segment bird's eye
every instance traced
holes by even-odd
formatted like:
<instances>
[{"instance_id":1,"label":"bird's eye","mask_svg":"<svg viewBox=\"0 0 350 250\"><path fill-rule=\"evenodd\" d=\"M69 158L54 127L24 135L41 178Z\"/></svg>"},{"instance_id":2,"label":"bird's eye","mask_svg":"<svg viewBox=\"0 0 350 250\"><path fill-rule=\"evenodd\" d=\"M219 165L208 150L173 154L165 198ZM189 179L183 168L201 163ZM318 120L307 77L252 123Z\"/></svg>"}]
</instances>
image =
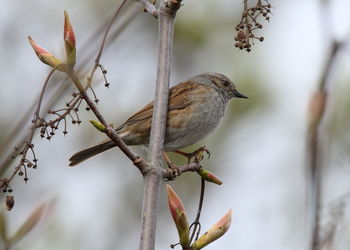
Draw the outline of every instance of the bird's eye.
<instances>
[{"instance_id":1,"label":"bird's eye","mask_svg":"<svg viewBox=\"0 0 350 250\"><path fill-rule=\"evenodd\" d=\"M223 84L226 88L227 87L229 86L229 82L225 81L224 80Z\"/></svg>"}]
</instances>

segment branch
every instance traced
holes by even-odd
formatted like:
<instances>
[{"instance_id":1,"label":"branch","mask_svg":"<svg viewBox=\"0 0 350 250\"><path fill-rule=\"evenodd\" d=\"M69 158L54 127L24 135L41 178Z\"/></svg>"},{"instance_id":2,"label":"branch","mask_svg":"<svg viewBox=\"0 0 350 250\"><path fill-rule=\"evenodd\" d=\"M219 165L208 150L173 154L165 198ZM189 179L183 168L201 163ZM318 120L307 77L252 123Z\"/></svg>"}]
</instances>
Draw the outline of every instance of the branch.
<instances>
[{"instance_id":1,"label":"branch","mask_svg":"<svg viewBox=\"0 0 350 250\"><path fill-rule=\"evenodd\" d=\"M156 225L158 210L160 188L162 177L162 158L164 138L166 122L169 90L170 68L173 40L173 34L176 11L180 8L181 0L161 0L158 12L158 60L156 86L156 91L155 96L149 147L149 151L148 158L150 166L155 170L144 176L144 196L143 201L142 224L140 243L139 250L145 250L154 249L155 241Z\"/></svg>"},{"instance_id":2,"label":"branch","mask_svg":"<svg viewBox=\"0 0 350 250\"><path fill-rule=\"evenodd\" d=\"M34 146L32 142L36 128L36 126L40 119L40 112L44 94L48 85L49 81L56 70L56 68L53 68L49 73L44 83L42 88L37 106L35 111L33 120L32 121L32 125L30 129L30 132L26 140L24 148L21 151L21 158L18 164L15 168L15 169L9 178L6 178L0 179L0 188L4 188L5 191L8 188L9 184L12 180L22 169L23 167L25 173L24 180L26 181L28 180L26 168L25 163L29 163L31 162L27 160L27 154L30 149L34 154L33 148ZM34 164L35 164L37 160L34 155Z\"/></svg>"},{"instance_id":3,"label":"branch","mask_svg":"<svg viewBox=\"0 0 350 250\"><path fill-rule=\"evenodd\" d=\"M158 12L154 4L153 4L147 0L136 0L143 4L145 8L144 10L149 13L156 18L158 18Z\"/></svg>"},{"instance_id":4,"label":"branch","mask_svg":"<svg viewBox=\"0 0 350 250\"><path fill-rule=\"evenodd\" d=\"M321 134L320 130L323 119L324 120L326 111L330 85L334 75L334 70L337 69L336 64L339 52L346 43L346 41L340 42L336 41L332 33L331 18L326 19L322 17L323 22L322 27L326 27L325 36L330 39L329 53L318 84L317 90L314 94L309 104L309 109L310 119L309 123L307 143L309 154L309 169L308 167L312 196L312 209L313 215L311 223L312 228L311 237L311 244L310 248L313 250L318 250L322 248L321 229L320 225L322 205L322 173L323 175L322 166L322 155ZM330 7L329 5L329 1L322 1L322 7L323 11L326 11L328 16L331 16L329 12Z\"/></svg>"},{"instance_id":5,"label":"branch","mask_svg":"<svg viewBox=\"0 0 350 250\"><path fill-rule=\"evenodd\" d=\"M87 94L85 89L78 78L73 71L72 72L68 68L66 72L73 82L79 91L81 96L85 100L87 104L91 109L99 121L104 125L105 129L104 131L106 134L121 150L133 163L140 171L144 175L151 171L150 167L146 163L143 159L132 151L119 136L115 131L106 121L94 103Z\"/></svg>"},{"instance_id":6,"label":"branch","mask_svg":"<svg viewBox=\"0 0 350 250\"><path fill-rule=\"evenodd\" d=\"M338 53L341 47L339 43L333 40L329 55L327 59L326 64L319 83L318 89L311 101L310 106L311 120L309 124L308 139L308 145L310 157L309 162L309 167L313 200L313 211L312 240L312 249L316 250L320 249L319 243L321 242L320 235L320 217L322 194L322 163L321 154L322 156L320 141L320 126L325 116L328 96L328 87L330 76L332 74Z\"/></svg>"},{"instance_id":7,"label":"branch","mask_svg":"<svg viewBox=\"0 0 350 250\"><path fill-rule=\"evenodd\" d=\"M190 229L193 227L193 230L190 239L191 244L193 240L195 235L196 235L195 241L196 240L197 240L199 236L201 228L200 219L200 217L202 209L204 197L205 185L205 180L202 176L201 181L201 189L199 203L196 217L193 223L191 224ZM197 227L199 227L198 231L197 232Z\"/></svg>"},{"instance_id":8,"label":"branch","mask_svg":"<svg viewBox=\"0 0 350 250\"><path fill-rule=\"evenodd\" d=\"M111 27L117 18L121 10L124 6L126 4L127 0L123 0L122 2L117 9L111 20L107 26L97 55L95 59L95 64L88 78L88 83L86 87L86 89L91 86L93 77L96 70L99 66L100 64L100 59L102 55L105 45L107 37L109 33Z\"/></svg>"},{"instance_id":9,"label":"branch","mask_svg":"<svg viewBox=\"0 0 350 250\"><path fill-rule=\"evenodd\" d=\"M29 120L32 120L31 114L37 104L37 97L35 99L28 109L24 116L13 126L14 128L5 141L2 147L0 144L0 175L2 175L8 168L13 160L13 148L18 145L22 145L26 142L30 135L31 131L26 129ZM69 90L72 85L67 83L67 78L57 81L54 80L48 87L52 87L48 96L45 103L42 108L42 116L62 98L63 94ZM99 37L105 30L105 28L111 21L105 21L91 33L81 47L81 50L86 52L80 57L81 59L79 65L85 66L92 56L93 51L91 49L91 42L95 37ZM130 10L125 20L121 21L113 30L106 41L106 48L110 45L127 26L140 10L136 3ZM9 147L12 150L8 150Z\"/></svg>"},{"instance_id":10,"label":"branch","mask_svg":"<svg viewBox=\"0 0 350 250\"><path fill-rule=\"evenodd\" d=\"M192 163L180 166L176 166L176 168L180 173L191 172L195 172L200 170L200 164L196 162L194 162ZM167 169L163 169L163 179L168 180L172 180L178 176L178 173L174 173L174 171L170 168L165 168Z\"/></svg>"}]
</instances>

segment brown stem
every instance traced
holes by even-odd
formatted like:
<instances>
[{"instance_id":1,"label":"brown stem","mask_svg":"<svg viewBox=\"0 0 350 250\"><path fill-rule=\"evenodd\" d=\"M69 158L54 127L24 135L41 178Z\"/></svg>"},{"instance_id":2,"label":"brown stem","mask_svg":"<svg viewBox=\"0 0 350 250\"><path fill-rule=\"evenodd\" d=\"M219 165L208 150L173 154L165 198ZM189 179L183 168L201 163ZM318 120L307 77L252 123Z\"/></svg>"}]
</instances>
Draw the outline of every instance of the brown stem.
<instances>
[{"instance_id":1,"label":"brown stem","mask_svg":"<svg viewBox=\"0 0 350 250\"><path fill-rule=\"evenodd\" d=\"M320 125L324 117L325 111L324 109L314 122L310 124L308 135L308 145L310 157L309 158L310 179L313 198L313 204L312 208L313 212L312 227L312 235L311 250L319 250L321 246L320 245L321 240L320 235L320 217L322 197L322 163L321 156L322 152L320 142ZM329 55L328 57L319 83L318 90L324 97L324 106L327 107L327 97L330 78L337 56L339 50L341 46L337 41L333 41L331 46Z\"/></svg>"},{"instance_id":2,"label":"brown stem","mask_svg":"<svg viewBox=\"0 0 350 250\"><path fill-rule=\"evenodd\" d=\"M55 119L48 122L47 123L48 126L50 126L58 122L63 119L68 115L70 114L70 113L75 107L81 99L80 97L76 98L74 100L70 105L65 111L63 114L59 115L59 117ZM38 128L42 126L42 124L41 123L37 123L36 126L36 128Z\"/></svg>"},{"instance_id":3,"label":"brown stem","mask_svg":"<svg viewBox=\"0 0 350 250\"><path fill-rule=\"evenodd\" d=\"M79 91L81 96L85 100L87 104L91 109L100 123L102 123L105 127L105 133L121 150L133 163L140 171L144 175L151 171L150 167L146 163L142 158L133 152L117 134L114 130L106 121L102 115L99 111L97 107L87 94L83 86L78 78L73 71L66 70L66 72L73 82Z\"/></svg>"},{"instance_id":4,"label":"brown stem","mask_svg":"<svg viewBox=\"0 0 350 250\"><path fill-rule=\"evenodd\" d=\"M33 147L32 146L32 141L36 130L36 126L40 118L40 116L39 116L44 95L49 82L53 74L56 71L56 67L49 72L49 73L44 83L40 94L38 103L35 111L33 120L32 121L32 125L30 129L30 132L26 140L26 144L23 149L22 151L22 155L18 165L17 166L11 175L6 181L6 183L1 183L1 186L7 187L8 185L17 174L21 168L21 167L24 163L26 159L28 150Z\"/></svg>"},{"instance_id":5,"label":"brown stem","mask_svg":"<svg viewBox=\"0 0 350 250\"><path fill-rule=\"evenodd\" d=\"M204 178L201 178L201 189L199 203L196 217L194 221L191 225L190 228L193 226L194 226L190 240L191 244L193 240L195 235L196 235L196 239L197 241L200 231L201 227L200 226L200 221L199 221L202 209L204 198L205 186L205 182ZM198 232L197 229L198 225L199 227Z\"/></svg>"},{"instance_id":6,"label":"brown stem","mask_svg":"<svg viewBox=\"0 0 350 250\"><path fill-rule=\"evenodd\" d=\"M200 164L195 162L180 166L176 166L180 173L190 172L194 172L199 170L200 168ZM175 174L174 176L174 171L170 168L165 168L167 169L163 169L163 176L162 174L163 179L168 180L173 180L176 176Z\"/></svg>"},{"instance_id":7,"label":"brown stem","mask_svg":"<svg viewBox=\"0 0 350 250\"><path fill-rule=\"evenodd\" d=\"M95 59L95 64L88 78L88 83L86 87L86 89L91 86L93 77L95 72L98 67L100 63L100 59L102 55L105 45L107 37L109 33L110 29L113 24L124 6L128 0L123 0L117 9L111 20L107 26L97 55Z\"/></svg>"}]
</instances>

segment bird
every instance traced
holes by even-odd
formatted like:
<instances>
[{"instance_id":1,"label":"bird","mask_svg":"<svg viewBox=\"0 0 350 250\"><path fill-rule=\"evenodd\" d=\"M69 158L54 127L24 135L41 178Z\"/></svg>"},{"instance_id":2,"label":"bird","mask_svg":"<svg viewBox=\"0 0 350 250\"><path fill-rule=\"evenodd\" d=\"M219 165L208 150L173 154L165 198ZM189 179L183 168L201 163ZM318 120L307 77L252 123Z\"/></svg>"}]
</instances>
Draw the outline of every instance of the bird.
<instances>
[{"instance_id":1,"label":"bird","mask_svg":"<svg viewBox=\"0 0 350 250\"><path fill-rule=\"evenodd\" d=\"M230 99L235 98L248 98L237 90L235 85L229 78L222 74L209 72L193 76L169 89L169 93L167 118L164 142L163 148L164 152L174 152L183 148L194 144L200 140L205 138L215 130L224 116L226 106ZM149 142L154 101L152 101L125 121L122 125L115 129L116 132L128 146L143 145L147 146ZM74 154L69 160L70 162L69 166L74 166L92 157L116 146L112 140L108 139L96 145L80 151Z\"/></svg>"}]
</instances>

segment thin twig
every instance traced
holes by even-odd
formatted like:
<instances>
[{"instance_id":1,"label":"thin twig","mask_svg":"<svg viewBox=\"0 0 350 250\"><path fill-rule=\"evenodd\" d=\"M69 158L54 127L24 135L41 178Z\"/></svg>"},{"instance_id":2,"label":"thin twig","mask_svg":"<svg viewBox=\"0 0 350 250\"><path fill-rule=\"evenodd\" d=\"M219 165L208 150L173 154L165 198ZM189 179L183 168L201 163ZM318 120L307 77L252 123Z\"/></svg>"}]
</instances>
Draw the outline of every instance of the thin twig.
<instances>
[{"instance_id":1,"label":"thin twig","mask_svg":"<svg viewBox=\"0 0 350 250\"><path fill-rule=\"evenodd\" d=\"M145 11L146 11L156 18L158 17L158 12L156 8L152 3L147 0L136 0L140 2L144 5L145 9Z\"/></svg>"},{"instance_id":2,"label":"thin twig","mask_svg":"<svg viewBox=\"0 0 350 250\"><path fill-rule=\"evenodd\" d=\"M113 24L124 6L128 0L123 0L117 9L111 20L108 25L105 31L100 47L97 55L95 59L95 64L88 78L88 83L86 87L87 88L91 86L93 77L96 70L99 66L101 57L105 46L106 40L108 36L110 29Z\"/></svg>"},{"instance_id":3,"label":"thin twig","mask_svg":"<svg viewBox=\"0 0 350 250\"><path fill-rule=\"evenodd\" d=\"M200 217L202 209L204 198L205 186L205 182L204 178L201 178L201 189L199 203L196 217L193 223L191 224L190 228L190 230L192 226L194 226L190 239L191 244L193 240L195 235L196 235L196 238L195 238L197 241L200 231L201 228L200 223ZM199 227L198 232L197 229L198 225Z\"/></svg>"},{"instance_id":4,"label":"thin twig","mask_svg":"<svg viewBox=\"0 0 350 250\"><path fill-rule=\"evenodd\" d=\"M105 126L105 133L121 150L133 163L140 171L144 175L151 171L150 167L146 163L142 158L132 151L118 135L113 128L106 121L102 115L99 111L97 107L87 94L79 79L73 71L67 70L67 73L79 91L82 97L93 112L98 120Z\"/></svg>"},{"instance_id":5,"label":"thin twig","mask_svg":"<svg viewBox=\"0 0 350 250\"><path fill-rule=\"evenodd\" d=\"M47 123L48 126L50 126L58 122L63 119L66 115L70 114L70 113L81 100L81 97L76 97L78 98L73 99L73 101L67 109L65 109L63 114L59 115L59 117L55 119L48 122ZM41 122L40 122L36 124L36 128L42 127L42 126Z\"/></svg>"},{"instance_id":6,"label":"thin twig","mask_svg":"<svg viewBox=\"0 0 350 250\"><path fill-rule=\"evenodd\" d=\"M201 166L200 165L199 163L195 162L180 166L176 166L176 167L180 173L190 172L194 172L199 170ZM175 175L173 170L170 168L165 168L167 169L163 169L163 179L168 180L172 180L178 176L176 175Z\"/></svg>"},{"instance_id":7,"label":"thin twig","mask_svg":"<svg viewBox=\"0 0 350 250\"><path fill-rule=\"evenodd\" d=\"M40 119L40 112L43 99L47 86L53 74L56 70L56 68L53 68L49 73L44 83L40 94L38 103L35 111L33 120L32 121L32 127L31 125L29 136L27 137L26 144L23 149L21 154L21 158L18 165L17 166L13 172L10 177L2 180L3 181L0 185L2 188L6 188L12 180L17 174L20 170L22 166L25 162L27 157L27 154L28 150L33 148L32 141L36 130L36 126ZM26 167L24 167L25 172L26 171Z\"/></svg>"}]
</instances>

